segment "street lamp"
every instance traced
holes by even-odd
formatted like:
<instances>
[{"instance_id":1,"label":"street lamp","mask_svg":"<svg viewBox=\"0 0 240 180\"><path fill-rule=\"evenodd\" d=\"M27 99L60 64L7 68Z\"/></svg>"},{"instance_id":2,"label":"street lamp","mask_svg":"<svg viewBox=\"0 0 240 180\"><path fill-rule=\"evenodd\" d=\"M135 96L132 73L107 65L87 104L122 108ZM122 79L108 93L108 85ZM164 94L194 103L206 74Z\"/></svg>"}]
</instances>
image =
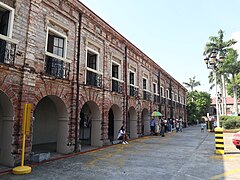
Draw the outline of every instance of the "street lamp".
<instances>
[{"instance_id":1,"label":"street lamp","mask_svg":"<svg viewBox=\"0 0 240 180\"><path fill-rule=\"evenodd\" d=\"M219 63L223 63L224 61L224 56L219 56L219 58L217 58L217 54L215 50L213 50L210 55L210 58L206 57L204 60L207 66L207 68L212 70L214 75L215 81L216 96L215 100L216 104L216 113L217 123L217 127L220 127L219 116L218 98L217 98L219 95L217 88L217 79L216 75L217 67L219 64Z\"/></svg>"}]
</instances>

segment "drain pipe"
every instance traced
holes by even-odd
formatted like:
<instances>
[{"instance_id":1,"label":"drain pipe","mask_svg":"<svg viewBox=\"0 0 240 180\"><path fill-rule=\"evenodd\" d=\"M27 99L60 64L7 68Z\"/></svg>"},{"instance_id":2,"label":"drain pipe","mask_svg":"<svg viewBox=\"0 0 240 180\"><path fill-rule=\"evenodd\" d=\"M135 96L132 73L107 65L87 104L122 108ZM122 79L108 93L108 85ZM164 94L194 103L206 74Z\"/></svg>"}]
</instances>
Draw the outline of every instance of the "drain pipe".
<instances>
[{"instance_id":1,"label":"drain pipe","mask_svg":"<svg viewBox=\"0 0 240 180\"><path fill-rule=\"evenodd\" d=\"M124 70L125 68L125 75L124 73L125 77L124 80L125 78L125 85L124 94L126 102L125 103L125 110L126 114L125 119L126 117L125 122L127 124L125 124L128 129L127 125L128 113L128 100L127 85L128 85L127 82L128 82L127 79L127 63L128 65L127 60L127 46L125 46L125 55L124 57L125 61L125 65Z\"/></svg>"},{"instance_id":2,"label":"drain pipe","mask_svg":"<svg viewBox=\"0 0 240 180\"><path fill-rule=\"evenodd\" d=\"M79 85L79 78L80 68L79 70L80 62L80 53L81 47L80 49L81 39L81 32L82 18L82 14L83 13L79 12L79 18L78 35L78 42L77 46L78 44L77 53L77 70L76 74L77 73L76 78L77 84L76 83L77 87L76 106L76 109L75 114L76 112L75 119L75 144L74 149L76 153L78 150L78 129L79 121L78 123L79 111L78 113L79 107L79 93L80 95L79 90L80 88L79 87L80 83Z\"/></svg>"}]
</instances>

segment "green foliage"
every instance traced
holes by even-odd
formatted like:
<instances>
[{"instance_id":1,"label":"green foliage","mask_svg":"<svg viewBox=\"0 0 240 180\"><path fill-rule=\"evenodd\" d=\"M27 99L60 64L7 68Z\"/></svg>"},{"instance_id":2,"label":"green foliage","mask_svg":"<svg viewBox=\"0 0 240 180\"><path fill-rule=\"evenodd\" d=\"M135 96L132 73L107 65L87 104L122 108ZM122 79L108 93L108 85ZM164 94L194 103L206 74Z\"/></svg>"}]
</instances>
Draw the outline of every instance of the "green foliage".
<instances>
[{"instance_id":1,"label":"green foliage","mask_svg":"<svg viewBox=\"0 0 240 180\"><path fill-rule=\"evenodd\" d=\"M221 116L220 119L220 124L226 129L236 129L240 128L240 117L238 116Z\"/></svg>"},{"instance_id":2,"label":"green foliage","mask_svg":"<svg viewBox=\"0 0 240 180\"><path fill-rule=\"evenodd\" d=\"M188 93L187 100L187 105L188 119L190 122L191 123L195 123L196 119L201 120L201 117L205 115L207 113L211 103L211 99L210 94L209 94L206 92L199 92L195 90Z\"/></svg>"},{"instance_id":3,"label":"green foliage","mask_svg":"<svg viewBox=\"0 0 240 180\"><path fill-rule=\"evenodd\" d=\"M186 87L191 89L192 92L194 88L195 87L200 86L200 84L201 86L200 81L196 81L195 79L195 75L193 78L189 78L189 82L183 82L183 85L184 83Z\"/></svg>"},{"instance_id":4,"label":"green foliage","mask_svg":"<svg viewBox=\"0 0 240 180\"><path fill-rule=\"evenodd\" d=\"M204 55L209 58L210 57L212 52L214 51L220 56L225 56L227 53L230 47L236 43L237 42L233 39L226 41L223 40L224 36L224 31L222 31L221 28L218 32L218 36L210 36L209 38L209 42L206 43L203 54ZM225 79L226 77L223 70L221 65L218 64L217 67L216 80L217 78L217 84L219 84L222 90L222 88L223 84L221 78L221 74L224 74ZM212 72L210 72L209 77L209 83L212 84L211 87L212 89L214 86L214 81L215 79Z\"/></svg>"}]
</instances>

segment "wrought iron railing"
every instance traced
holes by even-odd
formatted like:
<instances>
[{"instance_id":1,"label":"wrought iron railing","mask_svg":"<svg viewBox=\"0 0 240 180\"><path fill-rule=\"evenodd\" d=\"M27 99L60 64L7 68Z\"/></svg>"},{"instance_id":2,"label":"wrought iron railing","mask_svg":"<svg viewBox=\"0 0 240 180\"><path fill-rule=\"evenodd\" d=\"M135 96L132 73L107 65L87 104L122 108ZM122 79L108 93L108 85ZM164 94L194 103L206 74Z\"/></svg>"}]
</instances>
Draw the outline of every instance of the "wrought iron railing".
<instances>
[{"instance_id":1,"label":"wrought iron railing","mask_svg":"<svg viewBox=\"0 0 240 180\"><path fill-rule=\"evenodd\" d=\"M86 79L86 85L94 86L100 88L102 87L102 75L95 72L94 72L87 70Z\"/></svg>"},{"instance_id":2,"label":"wrought iron railing","mask_svg":"<svg viewBox=\"0 0 240 180\"><path fill-rule=\"evenodd\" d=\"M154 102L156 103L160 103L160 96L158 95L154 95Z\"/></svg>"},{"instance_id":3,"label":"wrought iron railing","mask_svg":"<svg viewBox=\"0 0 240 180\"><path fill-rule=\"evenodd\" d=\"M162 104L166 104L166 98L165 97L161 97L160 102Z\"/></svg>"},{"instance_id":4,"label":"wrought iron railing","mask_svg":"<svg viewBox=\"0 0 240 180\"><path fill-rule=\"evenodd\" d=\"M143 99L146 100L150 100L151 98L151 93L145 90L143 90Z\"/></svg>"},{"instance_id":5,"label":"wrought iron railing","mask_svg":"<svg viewBox=\"0 0 240 180\"><path fill-rule=\"evenodd\" d=\"M15 62L16 50L16 46L18 42L15 40L13 40L0 34L0 63L9 64L13 65Z\"/></svg>"},{"instance_id":6,"label":"wrought iron railing","mask_svg":"<svg viewBox=\"0 0 240 180\"><path fill-rule=\"evenodd\" d=\"M133 96L137 97L138 95L138 88L133 86L134 85L130 85L129 91L129 95L132 96Z\"/></svg>"},{"instance_id":7,"label":"wrought iron railing","mask_svg":"<svg viewBox=\"0 0 240 180\"><path fill-rule=\"evenodd\" d=\"M45 73L48 75L53 76L57 78L68 79L69 77L70 67L70 63L64 61L47 55L45 57Z\"/></svg>"},{"instance_id":8,"label":"wrought iron railing","mask_svg":"<svg viewBox=\"0 0 240 180\"><path fill-rule=\"evenodd\" d=\"M122 93L123 91L123 83L119 81L112 79L112 90L113 92Z\"/></svg>"},{"instance_id":9,"label":"wrought iron railing","mask_svg":"<svg viewBox=\"0 0 240 180\"><path fill-rule=\"evenodd\" d=\"M172 104L172 100L168 99L167 102L167 103L170 107Z\"/></svg>"}]
</instances>

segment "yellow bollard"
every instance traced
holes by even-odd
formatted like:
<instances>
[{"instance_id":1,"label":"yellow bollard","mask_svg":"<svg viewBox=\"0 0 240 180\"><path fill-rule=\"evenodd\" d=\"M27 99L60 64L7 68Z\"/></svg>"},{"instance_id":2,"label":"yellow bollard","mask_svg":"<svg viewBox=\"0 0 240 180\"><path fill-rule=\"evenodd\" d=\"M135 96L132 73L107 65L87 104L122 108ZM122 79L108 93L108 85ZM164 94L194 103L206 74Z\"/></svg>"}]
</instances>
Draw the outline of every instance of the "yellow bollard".
<instances>
[{"instance_id":1,"label":"yellow bollard","mask_svg":"<svg viewBox=\"0 0 240 180\"><path fill-rule=\"evenodd\" d=\"M224 153L224 139L223 132L223 128L218 127L216 128L215 129L215 138L216 150L216 154L220 154L223 155Z\"/></svg>"},{"instance_id":2,"label":"yellow bollard","mask_svg":"<svg viewBox=\"0 0 240 180\"><path fill-rule=\"evenodd\" d=\"M21 166L18 166L12 169L13 174L27 174L31 172L31 167L27 166L24 166L24 162L25 146L25 141L26 135L29 135L30 131L30 127L31 111L32 105L30 104L25 104L24 107L23 121L22 130L23 135L22 150L22 155Z\"/></svg>"}]
</instances>

